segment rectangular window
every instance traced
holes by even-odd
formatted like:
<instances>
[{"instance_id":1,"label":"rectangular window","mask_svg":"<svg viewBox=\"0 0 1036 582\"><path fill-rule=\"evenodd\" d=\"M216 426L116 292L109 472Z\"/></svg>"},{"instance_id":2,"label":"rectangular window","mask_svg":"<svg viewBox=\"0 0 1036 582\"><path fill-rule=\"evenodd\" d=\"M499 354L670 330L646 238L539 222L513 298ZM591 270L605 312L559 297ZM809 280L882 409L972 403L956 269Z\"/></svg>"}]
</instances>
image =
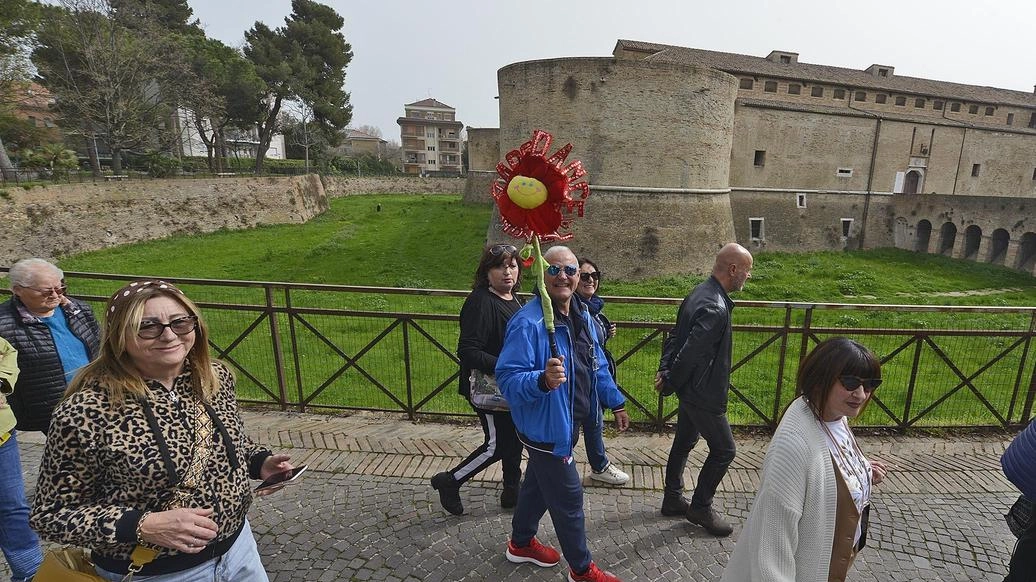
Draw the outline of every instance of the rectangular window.
<instances>
[{"instance_id":1,"label":"rectangular window","mask_svg":"<svg viewBox=\"0 0 1036 582\"><path fill-rule=\"evenodd\" d=\"M430 138L434 138L435 136L435 130L433 129L428 129L426 133L426 137Z\"/></svg>"},{"instance_id":2,"label":"rectangular window","mask_svg":"<svg viewBox=\"0 0 1036 582\"><path fill-rule=\"evenodd\" d=\"M781 55L780 58L780 62L786 64L790 64L791 60L791 57L786 55Z\"/></svg>"},{"instance_id":3,"label":"rectangular window","mask_svg":"<svg viewBox=\"0 0 1036 582\"><path fill-rule=\"evenodd\" d=\"M978 113L978 109L979 109L978 105L970 105L969 108L969 113L973 115Z\"/></svg>"},{"instance_id":4,"label":"rectangular window","mask_svg":"<svg viewBox=\"0 0 1036 582\"><path fill-rule=\"evenodd\" d=\"M802 193L798 193L800 194L796 194L796 204L797 208L803 209L807 207L806 204L806 194ZM1036 171L1033 173L1036 174Z\"/></svg>"},{"instance_id":5,"label":"rectangular window","mask_svg":"<svg viewBox=\"0 0 1036 582\"><path fill-rule=\"evenodd\" d=\"M889 97L885 94L877 94L875 97L875 102L879 104L885 104L887 101L887 97Z\"/></svg>"},{"instance_id":6,"label":"rectangular window","mask_svg":"<svg viewBox=\"0 0 1036 582\"><path fill-rule=\"evenodd\" d=\"M866 102L867 100L867 96L866 92L862 91L856 91L854 99L858 102Z\"/></svg>"},{"instance_id":7,"label":"rectangular window","mask_svg":"<svg viewBox=\"0 0 1036 582\"><path fill-rule=\"evenodd\" d=\"M777 81L766 81L764 84L764 92L775 93L777 92Z\"/></svg>"},{"instance_id":8,"label":"rectangular window","mask_svg":"<svg viewBox=\"0 0 1036 582\"><path fill-rule=\"evenodd\" d=\"M853 173L853 168L846 168L838 168L836 173L837 177L846 178L852 177Z\"/></svg>"},{"instance_id":9,"label":"rectangular window","mask_svg":"<svg viewBox=\"0 0 1036 582\"><path fill-rule=\"evenodd\" d=\"M820 86L813 86L811 89L811 97L823 97L824 93L824 87Z\"/></svg>"},{"instance_id":10,"label":"rectangular window","mask_svg":"<svg viewBox=\"0 0 1036 582\"><path fill-rule=\"evenodd\" d=\"M1010 126L1013 125L1014 115L1013 113L1008 113L1007 116L1006 124Z\"/></svg>"},{"instance_id":11,"label":"rectangular window","mask_svg":"<svg viewBox=\"0 0 1036 582\"><path fill-rule=\"evenodd\" d=\"M906 100L907 99L903 96L897 96L895 100L895 105L898 106L905 106Z\"/></svg>"},{"instance_id":12,"label":"rectangular window","mask_svg":"<svg viewBox=\"0 0 1036 582\"><path fill-rule=\"evenodd\" d=\"M936 100L933 104L933 109L936 110L943 110L944 108L944 101Z\"/></svg>"},{"instance_id":13,"label":"rectangular window","mask_svg":"<svg viewBox=\"0 0 1036 582\"><path fill-rule=\"evenodd\" d=\"M842 238L847 239L850 235L850 234L854 220L853 218L841 218L841 224Z\"/></svg>"},{"instance_id":14,"label":"rectangular window","mask_svg":"<svg viewBox=\"0 0 1036 582\"><path fill-rule=\"evenodd\" d=\"M951 112L959 112L961 109L961 103L957 102L955 102L951 104Z\"/></svg>"},{"instance_id":15,"label":"rectangular window","mask_svg":"<svg viewBox=\"0 0 1036 582\"><path fill-rule=\"evenodd\" d=\"M994 115L994 107L986 107L985 112L985 116L990 116Z\"/></svg>"},{"instance_id":16,"label":"rectangular window","mask_svg":"<svg viewBox=\"0 0 1036 582\"><path fill-rule=\"evenodd\" d=\"M801 85L792 83L788 87L788 94L797 95L801 94Z\"/></svg>"},{"instance_id":17,"label":"rectangular window","mask_svg":"<svg viewBox=\"0 0 1036 582\"><path fill-rule=\"evenodd\" d=\"M434 146L427 146L427 151L436 151L436 147Z\"/></svg>"},{"instance_id":18,"label":"rectangular window","mask_svg":"<svg viewBox=\"0 0 1036 582\"><path fill-rule=\"evenodd\" d=\"M764 167L766 154L765 150L756 150L754 154L754 167Z\"/></svg>"},{"instance_id":19,"label":"rectangular window","mask_svg":"<svg viewBox=\"0 0 1036 582\"><path fill-rule=\"evenodd\" d=\"M752 241L761 241L764 237L764 218L750 218L750 237Z\"/></svg>"},{"instance_id":20,"label":"rectangular window","mask_svg":"<svg viewBox=\"0 0 1036 582\"><path fill-rule=\"evenodd\" d=\"M1036 168L1034 168L1033 173L1033 180L1036 181Z\"/></svg>"},{"instance_id":21,"label":"rectangular window","mask_svg":"<svg viewBox=\"0 0 1036 582\"><path fill-rule=\"evenodd\" d=\"M981 164L973 164L971 175L973 177L977 177L981 174L980 173Z\"/></svg>"},{"instance_id":22,"label":"rectangular window","mask_svg":"<svg viewBox=\"0 0 1036 582\"><path fill-rule=\"evenodd\" d=\"M833 98L839 100L845 99L845 90L843 89L834 89Z\"/></svg>"},{"instance_id":23,"label":"rectangular window","mask_svg":"<svg viewBox=\"0 0 1036 582\"><path fill-rule=\"evenodd\" d=\"M1036 111L1031 114L1030 120L1028 126L1030 128L1036 128Z\"/></svg>"},{"instance_id":24,"label":"rectangular window","mask_svg":"<svg viewBox=\"0 0 1036 582\"><path fill-rule=\"evenodd\" d=\"M752 90L754 83L753 79L749 78L741 78L739 84L739 88L741 89Z\"/></svg>"},{"instance_id":25,"label":"rectangular window","mask_svg":"<svg viewBox=\"0 0 1036 582\"><path fill-rule=\"evenodd\" d=\"M918 98L916 99L915 100L915 108L924 108L927 101L923 98Z\"/></svg>"},{"instance_id":26,"label":"rectangular window","mask_svg":"<svg viewBox=\"0 0 1036 582\"><path fill-rule=\"evenodd\" d=\"M433 158L432 160L428 160L428 164L431 165L435 165L436 163L436 162Z\"/></svg>"}]
</instances>

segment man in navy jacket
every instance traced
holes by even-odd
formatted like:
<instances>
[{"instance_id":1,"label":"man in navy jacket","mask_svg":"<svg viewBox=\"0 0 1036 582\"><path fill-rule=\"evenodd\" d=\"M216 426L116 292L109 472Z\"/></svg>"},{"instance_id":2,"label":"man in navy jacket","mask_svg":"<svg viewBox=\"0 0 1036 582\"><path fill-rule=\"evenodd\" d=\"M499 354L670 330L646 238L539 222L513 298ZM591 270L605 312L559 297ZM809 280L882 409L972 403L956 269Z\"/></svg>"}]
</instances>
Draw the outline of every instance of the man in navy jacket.
<instances>
[{"instance_id":1,"label":"man in navy jacket","mask_svg":"<svg viewBox=\"0 0 1036 582\"><path fill-rule=\"evenodd\" d=\"M563 552L571 570L569 580L615 582L619 579L595 566L586 543L582 483L571 455L586 415L600 414L602 406L612 410L619 431L628 429L629 420L624 408L625 400L619 391L609 370L604 352L596 337L588 310L575 293L578 270L577 258L568 247L554 246L543 255L549 265L544 275L547 293L554 312L559 357L552 358L541 305L542 297L536 297L511 318L496 368L497 382L511 409L512 418L529 457L512 524L512 533L506 552L508 560L518 563L527 562L546 567L557 565L560 559L558 552L539 543L535 537L540 519L549 510Z\"/></svg>"}]
</instances>

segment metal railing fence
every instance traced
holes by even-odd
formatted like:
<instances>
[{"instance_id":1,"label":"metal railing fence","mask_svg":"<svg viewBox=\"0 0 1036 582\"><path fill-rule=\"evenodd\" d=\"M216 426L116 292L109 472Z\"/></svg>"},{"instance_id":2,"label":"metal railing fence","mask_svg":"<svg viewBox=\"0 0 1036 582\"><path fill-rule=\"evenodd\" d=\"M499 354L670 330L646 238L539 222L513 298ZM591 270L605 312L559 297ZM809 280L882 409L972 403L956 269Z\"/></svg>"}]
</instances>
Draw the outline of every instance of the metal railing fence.
<instances>
[{"instance_id":1,"label":"metal railing fence","mask_svg":"<svg viewBox=\"0 0 1036 582\"><path fill-rule=\"evenodd\" d=\"M472 415L464 399L456 394L458 313L468 291L461 291L169 278L203 308L214 354L236 369L239 401L301 411L363 410L401 412L412 418L422 415ZM738 301L734 314L734 352L729 412L732 425L774 427L794 395L798 363L819 340L836 335L852 337L872 348L882 361L884 382L856 424L874 427L1015 427L1031 419L1036 382L1032 345L1036 330L1036 307L962 307ZM660 428L674 420L677 400L659 398L652 387L662 343L672 326L681 299L606 297L606 311L619 330L608 346L616 358L618 382L628 399L627 409L635 423ZM66 272L70 294L91 302L100 318L107 296L132 276Z\"/></svg>"}]
</instances>

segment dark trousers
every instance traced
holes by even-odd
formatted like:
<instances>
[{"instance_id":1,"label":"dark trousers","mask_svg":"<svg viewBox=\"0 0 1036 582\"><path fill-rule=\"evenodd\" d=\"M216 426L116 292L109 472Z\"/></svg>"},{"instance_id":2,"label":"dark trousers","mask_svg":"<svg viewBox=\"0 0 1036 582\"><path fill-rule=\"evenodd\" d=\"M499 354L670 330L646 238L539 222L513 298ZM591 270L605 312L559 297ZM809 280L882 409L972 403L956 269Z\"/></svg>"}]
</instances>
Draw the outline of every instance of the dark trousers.
<instances>
[{"instance_id":1,"label":"dark trousers","mask_svg":"<svg viewBox=\"0 0 1036 582\"><path fill-rule=\"evenodd\" d=\"M691 501L692 507L699 508L711 506L715 492L736 454L736 447L726 414L717 414L704 411L686 399L681 397L676 430L666 468L665 479L665 495L681 495L684 488L683 474L689 454L701 436L709 446L709 453L701 469Z\"/></svg>"},{"instance_id":2,"label":"dark trousers","mask_svg":"<svg viewBox=\"0 0 1036 582\"><path fill-rule=\"evenodd\" d=\"M1003 582L1031 582L1036 581L1036 519L1032 524L1018 539L1009 564L1009 572Z\"/></svg>"},{"instance_id":3,"label":"dark trousers","mask_svg":"<svg viewBox=\"0 0 1036 582\"><path fill-rule=\"evenodd\" d=\"M502 461L503 481L505 486L518 488L521 478L522 445L519 440L509 411L484 411L472 406L479 418L484 434L484 442L463 461L450 471L458 483L463 483L497 461Z\"/></svg>"},{"instance_id":4,"label":"dark trousers","mask_svg":"<svg viewBox=\"0 0 1036 582\"><path fill-rule=\"evenodd\" d=\"M529 448L525 478L522 483L512 522L511 538L515 545L520 547L528 544L538 531L539 521L548 510L563 554L571 569L576 572L584 572L589 566L592 559L586 543L585 520L583 505L583 491L580 476L571 457L565 459Z\"/></svg>"}]
</instances>

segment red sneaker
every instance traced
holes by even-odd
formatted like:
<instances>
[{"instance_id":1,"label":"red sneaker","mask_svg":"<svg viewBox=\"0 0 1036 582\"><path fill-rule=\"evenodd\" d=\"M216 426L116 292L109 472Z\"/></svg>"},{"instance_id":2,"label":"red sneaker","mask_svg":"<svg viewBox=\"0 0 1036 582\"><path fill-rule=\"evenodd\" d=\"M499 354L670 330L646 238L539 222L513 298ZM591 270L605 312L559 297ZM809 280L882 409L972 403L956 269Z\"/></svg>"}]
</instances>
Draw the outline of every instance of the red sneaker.
<instances>
[{"instance_id":1,"label":"red sneaker","mask_svg":"<svg viewBox=\"0 0 1036 582\"><path fill-rule=\"evenodd\" d=\"M609 572L601 570L597 567L595 563L591 562L589 569L583 574L577 574L571 569L568 576L568 582L622 582L619 578Z\"/></svg>"},{"instance_id":2,"label":"red sneaker","mask_svg":"<svg viewBox=\"0 0 1036 582\"><path fill-rule=\"evenodd\" d=\"M509 540L505 555L510 562L517 563L529 562L541 567L552 567L559 563L560 559L560 555L558 551L553 548L543 545L534 537L526 547L517 547Z\"/></svg>"}]
</instances>

